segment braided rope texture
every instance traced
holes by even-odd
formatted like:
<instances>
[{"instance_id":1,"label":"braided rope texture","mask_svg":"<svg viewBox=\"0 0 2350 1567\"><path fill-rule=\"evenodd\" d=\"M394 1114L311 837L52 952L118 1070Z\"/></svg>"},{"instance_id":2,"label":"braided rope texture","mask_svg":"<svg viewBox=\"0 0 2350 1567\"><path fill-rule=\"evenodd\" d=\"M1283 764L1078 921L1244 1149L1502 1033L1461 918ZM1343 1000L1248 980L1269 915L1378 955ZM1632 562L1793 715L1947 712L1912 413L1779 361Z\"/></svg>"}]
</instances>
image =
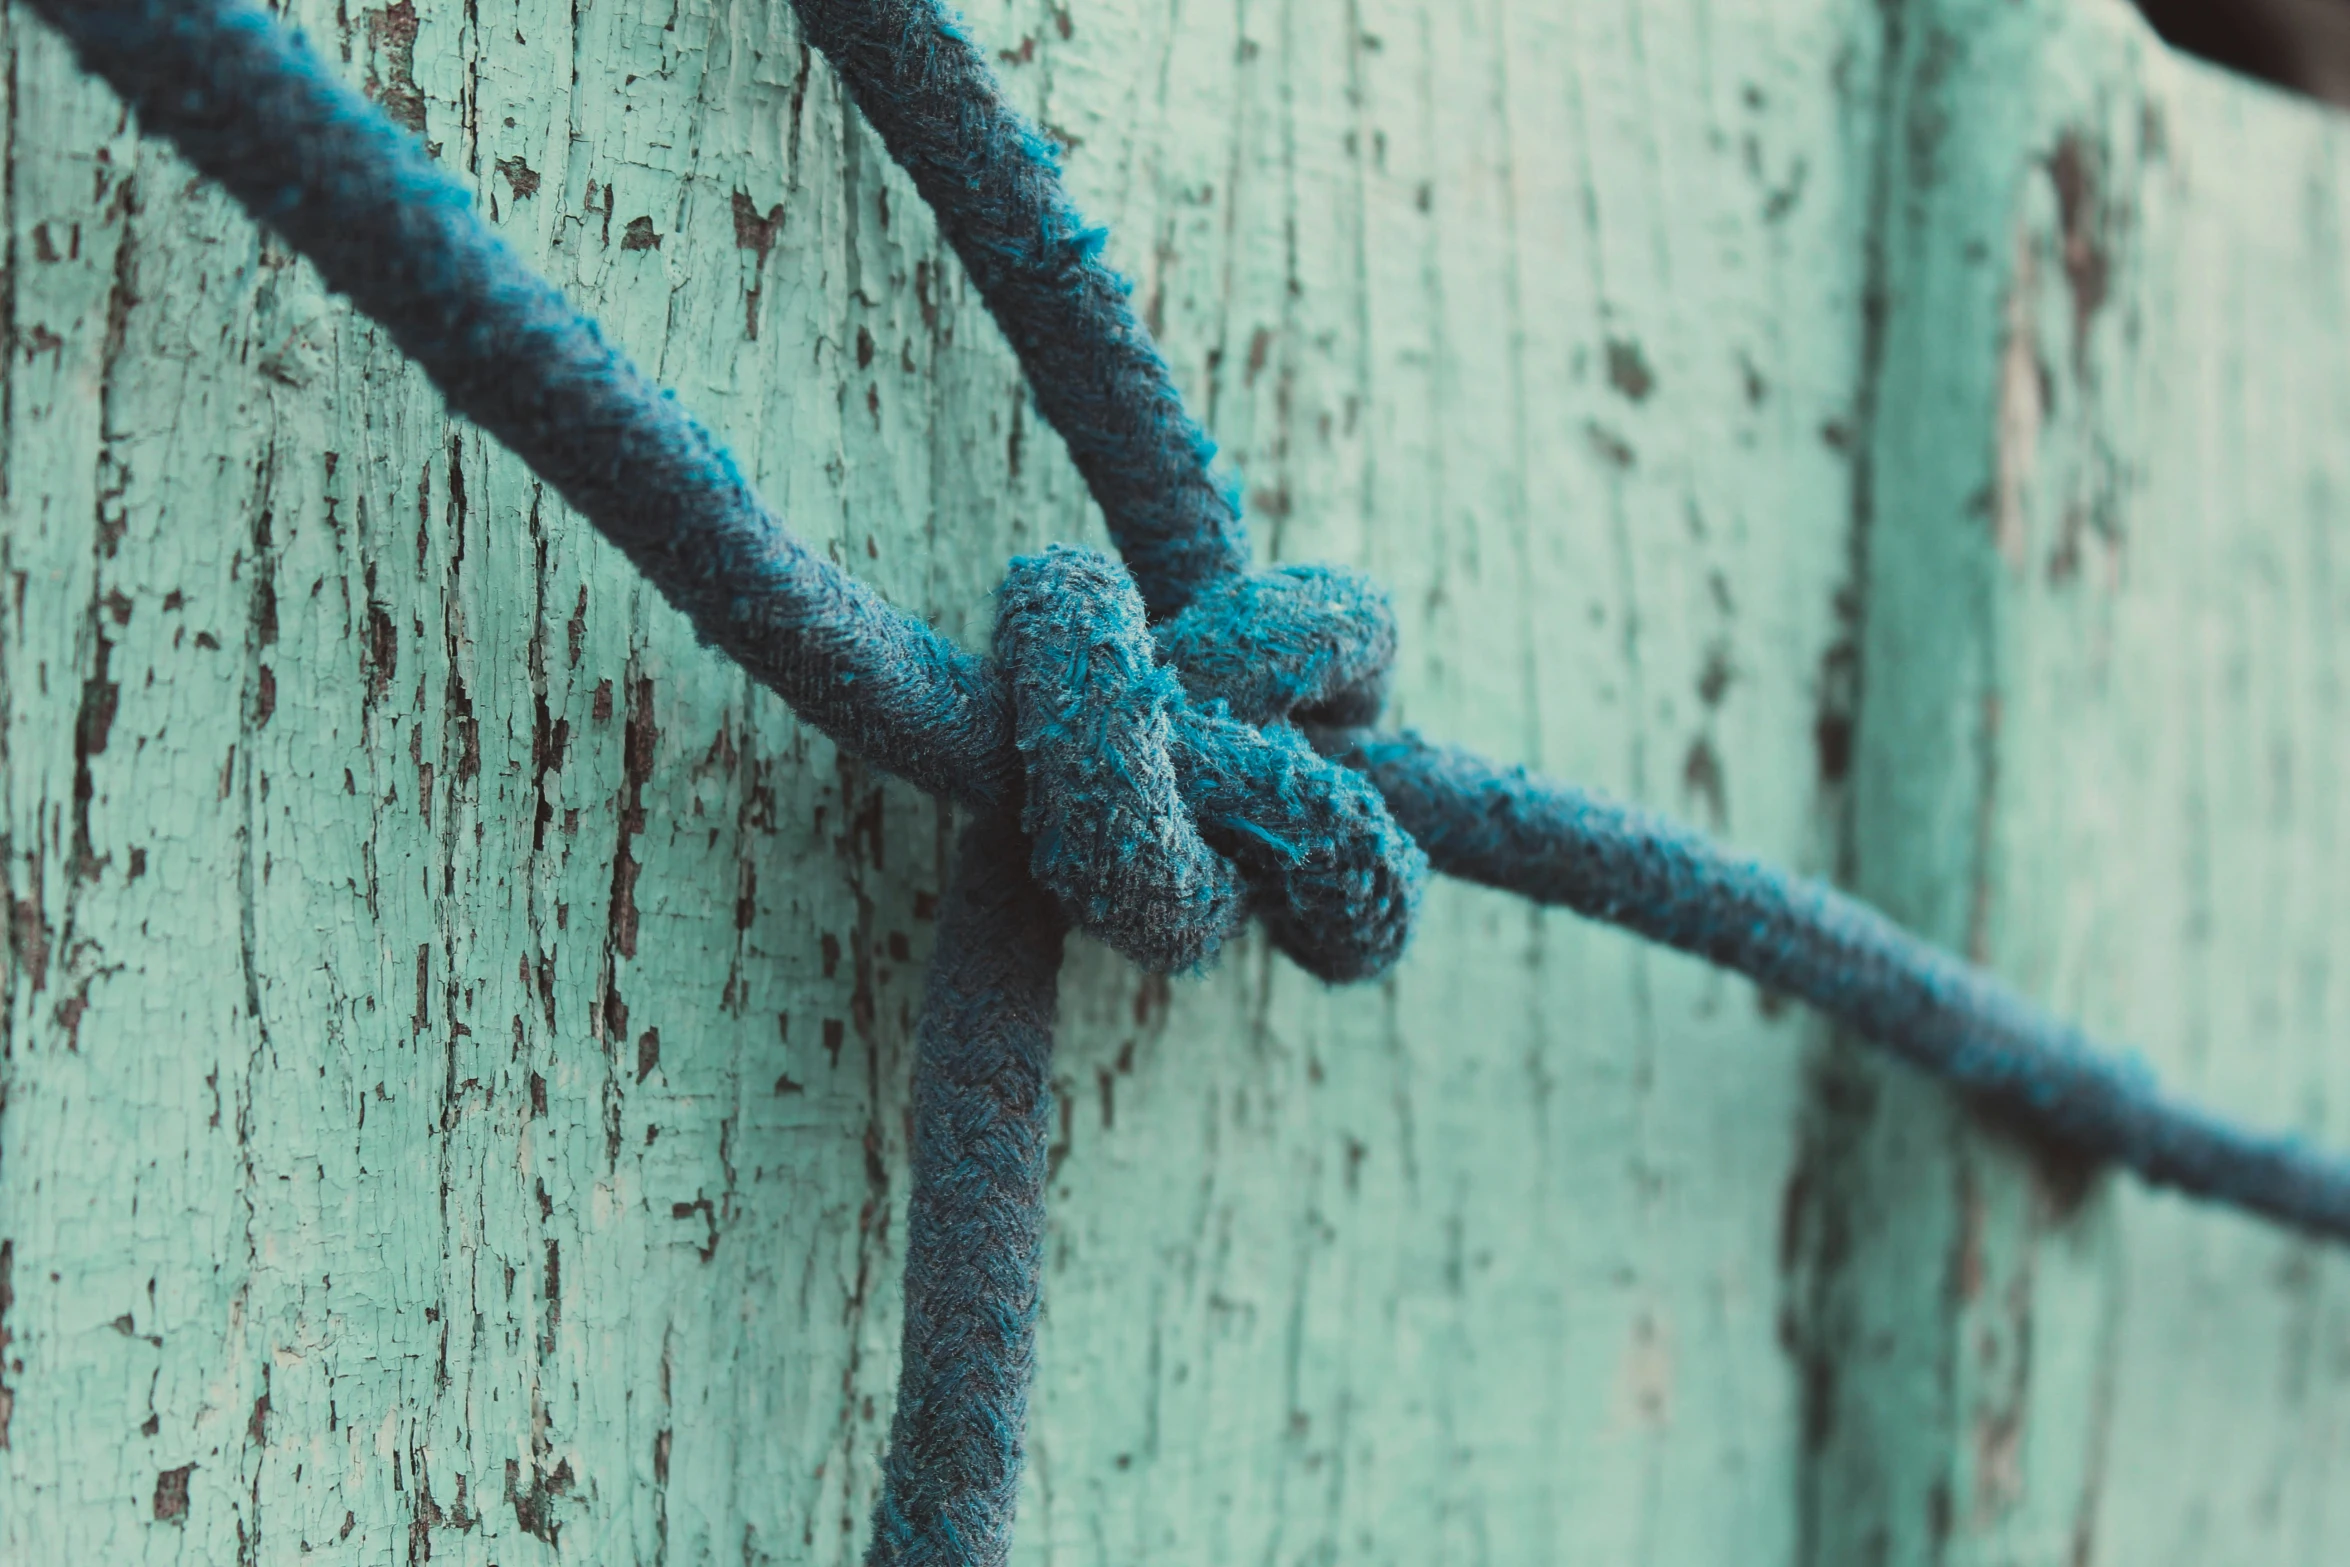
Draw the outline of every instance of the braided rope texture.
<instances>
[{"instance_id":1,"label":"braided rope texture","mask_svg":"<svg viewBox=\"0 0 2350 1567\"><path fill-rule=\"evenodd\" d=\"M1030 820L1095 821L1096 832L1041 841L1046 883L1075 898L1078 922L1139 963L1165 973L1205 962L1245 912L1264 912L1283 948L1324 979L1367 978L1399 956L1426 866L1365 779L1317 756L1283 720L1295 705L1366 713L1361 692L1382 688L1395 637L1384 595L1351 573L1307 569L1271 574L1263 594L1209 596L1186 621L1189 645L1259 666L1244 696L1257 723L1240 723L1156 670L1142 616L1054 603L1067 566L1031 582L1018 623L1039 628L1071 616L1116 637L1145 680L1070 686L1046 722L1043 683L1004 675L881 598L795 537L748 486L728 452L483 223L468 194L290 32L244 0L44 1L44 12L157 132L296 247L431 376L451 405L513 450L623 551L698 631L848 750L926 789L985 810L1027 806ZM1145 863L1158 836L1189 832L1188 814L1241 871L1224 864L1226 898L1183 914L1116 896L1115 856L1088 876L1077 867L1127 834ZM1073 759L1081 716L1127 700L1155 704L1143 727L1185 786L1150 792L1158 775L1128 767L1133 748ZM1072 671L1108 669L1076 645L1047 652L1032 636L1008 644ZM1134 591L1114 563L1066 586L1078 595ZM1085 736L1114 747L1137 732L1103 718ZM1013 691L1030 694L1026 729L1015 743ZM1332 645L1358 632L1367 657ZM1351 618L1334 633L1325 622L1335 607Z\"/></svg>"},{"instance_id":2,"label":"braided rope texture","mask_svg":"<svg viewBox=\"0 0 2350 1567\"><path fill-rule=\"evenodd\" d=\"M1110 533L1155 617L1177 612L1206 582L1248 569L1249 557L1235 493L1209 473L1215 446L1186 410L1159 349L1129 308L1129 284L1100 259L1108 231L1088 225L1063 190L1054 148L1038 129L1003 102L980 49L952 14L931 0L794 0L807 40L827 56L896 161L906 170L1026 368L1038 409L1060 434L1105 515Z\"/></svg>"},{"instance_id":3,"label":"braided rope texture","mask_svg":"<svg viewBox=\"0 0 2350 1567\"><path fill-rule=\"evenodd\" d=\"M1338 983L1375 976L1401 955L1427 866L1419 847L1394 824L1376 788L1361 774L1321 757L1287 720L1294 704L1321 705L1327 682L1355 674L1352 660L1311 658L1317 601L1363 593L1368 586L1309 569L1283 580L1308 585L1279 599L1284 613L1247 616L1255 599L1205 594L1179 617L1174 645L1226 643L1281 671L1264 686L1284 705L1251 708L1255 722L1242 720L1200 671L1176 672L1159 661L1139 593L1124 568L1094 552L1061 548L1013 562L1000 595L996 647L1010 674L1028 786L1021 825L1032 836L1034 873L1083 927L1143 967L1166 973L1200 967L1249 913L1261 915L1278 946L1316 976ZM1388 629L1384 645L1393 648L1392 623L1383 597L1357 606ZM1267 690L1242 690L1243 699L1262 704Z\"/></svg>"},{"instance_id":4,"label":"braided rope texture","mask_svg":"<svg viewBox=\"0 0 2350 1567\"><path fill-rule=\"evenodd\" d=\"M868 1560L875 1567L997 1566L1009 1550L1033 1360L1044 1227L1044 1195L1053 1112L1048 1070L1065 922L1025 869L1026 841L1016 821L982 812L961 833L956 868L943 903L918 1032L901 1374Z\"/></svg>"},{"instance_id":5,"label":"braided rope texture","mask_svg":"<svg viewBox=\"0 0 2350 1567\"><path fill-rule=\"evenodd\" d=\"M1240 714L1291 713L1324 748L1373 776L1393 814L1439 871L1607 921L1807 1000L1874 1043L2094 1157L2123 1163L2147 1180L2350 1239L2350 1167L2290 1137L2264 1136L2165 1097L2143 1064L2099 1051L2086 1035L1829 886L1744 859L1675 824L1409 735L1368 735L1392 646L1335 599L1308 620L1330 641L1263 662L1242 626L1299 590L1241 562L1183 584L1184 601L1227 606L1196 635L1185 616L1160 630L1159 648L1198 689L1226 697ZM1123 366L1142 333L1122 283L1097 281L1102 265L1087 248L1083 289L1072 286L1054 236L1082 229L1048 146L1003 102L993 76L937 0L794 0L807 29L937 212L942 231L973 267L1049 418L1067 359ZM1210 484L1208 442L1167 440L1165 365L1153 350L1147 368L1097 383L1133 400L1125 415L1089 406L1064 434L1075 449L1113 425L1141 432L1119 472L1153 468L1159 488L1189 493ZM1126 517L1127 487L1094 487L1114 539L1151 535L1154 512ZM1279 687L1326 660L1360 657L1364 671L1330 682L1336 698Z\"/></svg>"},{"instance_id":6,"label":"braided rope texture","mask_svg":"<svg viewBox=\"0 0 2350 1567\"><path fill-rule=\"evenodd\" d=\"M2338 1238L2350 1238L2350 1170L2296 1138L2254 1133L2198 1107L2166 1097L2143 1061L2099 1049L2088 1035L2036 1008L1979 970L1904 932L1876 910L1813 879L1792 877L1649 813L1416 737L1355 736L1347 758L1373 776L1398 820L1446 869L1617 925L1797 997L1914 1065L1949 1081L2093 1158L2123 1163L2151 1182L2213 1197Z\"/></svg>"},{"instance_id":7,"label":"braided rope texture","mask_svg":"<svg viewBox=\"0 0 2350 1567\"><path fill-rule=\"evenodd\" d=\"M1127 565L1071 549L1012 563L1000 602L993 662L957 648L806 548L752 492L726 451L483 224L463 189L250 0L31 0L158 133L281 234L424 368L458 411L501 440L613 541L714 645L853 753L975 810L919 1024L904 1375L871 1552L875 1562L1000 1563L1008 1549L1034 1340L1053 976L1067 923L1164 972L1201 965L1252 914L1302 967L1333 982L1375 976L1399 956L1429 867L1605 920L1806 999L1902 1058L2147 1179L2350 1240L2350 1165L2166 1099L2148 1073L1832 888L1746 859L1651 815L1406 735L1372 734L1396 644L1386 598L1356 574L1335 568L1250 569L1236 506L1092 231L1063 192L1048 142L1003 103L978 50L934 0L795 0L806 28L938 214L1102 506Z\"/></svg>"}]
</instances>

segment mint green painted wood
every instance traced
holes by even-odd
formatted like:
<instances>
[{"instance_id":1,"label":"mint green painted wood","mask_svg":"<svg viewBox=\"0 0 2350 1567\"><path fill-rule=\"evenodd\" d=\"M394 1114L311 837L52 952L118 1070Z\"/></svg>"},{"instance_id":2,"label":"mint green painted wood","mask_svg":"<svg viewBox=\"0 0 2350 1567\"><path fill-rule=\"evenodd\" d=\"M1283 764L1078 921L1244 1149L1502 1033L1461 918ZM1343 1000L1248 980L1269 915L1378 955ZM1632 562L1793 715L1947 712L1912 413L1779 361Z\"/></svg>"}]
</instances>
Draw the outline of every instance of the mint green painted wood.
<instances>
[{"instance_id":1,"label":"mint green painted wood","mask_svg":"<svg viewBox=\"0 0 2350 1567\"><path fill-rule=\"evenodd\" d=\"M2338 978L2350 933L2337 906L2343 691L2334 646L2346 585L2333 558L2343 535L2343 133L2339 119L2171 59L2119 8L1968 3L1900 16L1887 74L1881 267L1890 308L1873 378L1860 760L1851 821L1854 882L1914 926L1967 951L2145 1055L2179 1086L2240 1115L2339 1141L2349 1029ZM1813 1305L1806 1335L1821 1452L1806 1497L1810 1560L1825 1562L2334 1562L2350 1533L2339 1506L2349 1354L2340 1254L2109 1181L1991 1131L1915 1081L1858 1064L1833 1068L1814 1121Z\"/></svg>"},{"instance_id":2,"label":"mint green painted wood","mask_svg":"<svg viewBox=\"0 0 2350 1567\"><path fill-rule=\"evenodd\" d=\"M444 418L422 380L9 13L7 400L0 415L0 797L12 939L0 1087L0 1561L838 1563L860 1552L894 1374L908 1032L948 828L936 806L845 761L712 657L508 457ZM2332 909L2343 433L2340 132L2329 118L2165 60L2116 6L2079 0L1628 4L990 0L971 14L1020 100L1056 131L1186 388L1246 478L1261 551L1362 563L1393 584L1406 631L1399 720L1687 815L1772 858L1836 873L2241 1112L2349 1139ZM1249 941L1212 976L1161 985L1082 947L1067 978L1047 1300L1023 1561L2328 1562L2349 1350L2338 1259L2035 1159L1741 982L1492 894L1442 886L1407 964L1381 987L1326 993ZM951 257L778 3L441 0L374 10L300 1L297 19L478 187L504 229L729 440L787 518L900 601L975 639L1007 555L1101 529Z\"/></svg>"}]
</instances>

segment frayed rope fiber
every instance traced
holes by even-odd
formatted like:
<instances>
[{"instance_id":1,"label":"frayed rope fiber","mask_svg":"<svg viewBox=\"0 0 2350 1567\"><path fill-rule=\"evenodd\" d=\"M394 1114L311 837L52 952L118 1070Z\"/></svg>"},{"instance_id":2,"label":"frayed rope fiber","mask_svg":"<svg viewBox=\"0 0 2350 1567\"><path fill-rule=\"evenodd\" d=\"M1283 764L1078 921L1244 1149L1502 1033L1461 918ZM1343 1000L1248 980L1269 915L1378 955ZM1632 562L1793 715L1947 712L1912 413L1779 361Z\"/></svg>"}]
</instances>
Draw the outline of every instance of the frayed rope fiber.
<instances>
[{"instance_id":1,"label":"frayed rope fiber","mask_svg":"<svg viewBox=\"0 0 2350 1567\"><path fill-rule=\"evenodd\" d=\"M1016 820L986 811L964 828L940 917L917 1033L902 1366L868 1560L896 1564L999 1563L1009 1545L1034 1351L1053 1102L1049 1086L1051 1042L1065 922L1025 868L1027 844Z\"/></svg>"},{"instance_id":2,"label":"frayed rope fiber","mask_svg":"<svg viewBox=\"0 0 2350 1567\"><path fill-rule=\"evenodd\" d=\"M1791 994L2037 1130L2166 1185L2337 1239L2350 1239L2350 1164L2166 1099L2148 1073L1831 887L1748 860L1654 816L1417 739L1373 732L1396 647L1392 613L1376 587L1340 567L1251 569L1236 501L1209 471L1212 451L1061 183L1049 143L1004 104L976 46L932 0L795 0L805 28L931 205L1088 481L1127 563L1065 548L1011 563L989 661L965 653L808 549L752 492L723 448L511 251L431 159L249 0L31 0L142 119L300 251L430 375L453 407L506 444L622 550L698 631L850 752L971 808L918 1026L904 1370L870 1554L874 1563L1002 1563L1009 1548L1036 1318L1055 979L1065 929L1079 927L1160 972L1203 965L1250 916L1303 968L1333 982L1376 976L1400 955L1426 871L1436 869L1613 923Z\"/></svg>"},{"instance_id":3,"label":"frayed rope fiber","mask_svg":"<svg viewBox=\"0 0 2350 1567\"><path fill-rule=\"evenodd\" d=\"M1167 972L1207 961L1243 915L1261 912L1286 952L1331 981L1369 977L1398 956L1427 866L1365 778L1317 755L1285 717L1364 709L1362 691L1380 688L1395 639L1384 597L1351 572L1303 567L1274 573L1244 619L1227 591L1204 596L1183 623L1192 642L1290 670L1276 692L1245 690L1258 724L1234 722L1208 688L1156 671L1143 615L1100 598L1114 584L1134 594L1115 565L1061 550L1013 579L1028 586L999 634L1011 679L892 606L793 536L748 486L728 453L483 223L469 198L410 137L333 76L301 38L242 0L43 1L43 11L156 132L283 235L432 377L454 408L500 439L626 553L698 631L849 750L935 793L1064 825L1038 842L1044 883L1074 900L1076 922L1139 963ZM1161 851L1208 856L1228 893L1181 906L1109 897L1112 847L1127 865L1182 879L1210 868L1168 869ZM1306 622L1341 617L1373 659L1328 657L1329 632ZM1117 655L1143 667L1148 680L1071 682ZM1128 699L1149 705L1129 722L1092 709ZM1059 675L1042 681L1020 668L1022 657L1052 660ZM1053 582L1074 577L1091 605L1056 598ZM1079 733L1112 749L1093 759L1072 755ZM1015 694L1051 704L1053 716L1015 710ZM1158 773L1125 765L1156 753Z\"/></svg>"},{"instance_id":4,"label":"frayed rope fiber","mask_svg":"<svg viewBox=\"0 0 2350 1567\"><path fill-rule=\"evenodd\" d=\"M1195 606L1158 630L1159 651L1195 689L1223 698L1245 720L1293 716L1321 748L1374 778L1389 810L1440 871L1604 920L1804 999L1881 1046L2095 1157L2122 1163L2149 1180L2350 1240L2350 1167L2289 1137L2264 1137L2162 1096L2150 1073L1827 885L1740 858L1676 824L1407 735L1370 735L1393 652L1391 623L1316 583L1249 571L1236 505L1207 471L1214 449L1183 412L1163 360L1132 313L1127 285L1105 266L1062 186L1050 143L1006 104L979 48L937 0L794 0L809 38L839 71L857 105L929 202L1027 371L1041 408L1079 454L1097 451L1108 431L1128 432L1102 478L1079 457L1109 527L1152 606ZM1166 496L1222 495L1190 552L1165 549ZM1269 612L1323 641L1302 647L1288 630L1238 634ZM1328 670L1320 687L1292 688L1299 672Z\"/></svg>"},{"instance_id":5,"label":"frayed rope fiber","mask_svg":"<svg viewBox=\"0 0 2350 1567\"><path fill-rule=\"evenodd\" d=\"M1159 350L1128 306L1128 285L1100 259L1107 231L1088 225L1064 192L1052 143L1002 100L981 51L952 14L927 0L793 0L808 41L826 55L896 161L906 170L1026 368L1038 409L1061 435L1106 518L1111 536L1155 617L1172 614L1215 578L1247 571L1249 558L1235 497L1209 473L1214 445L1186 411Z\"/></svg>"}]
</instances>

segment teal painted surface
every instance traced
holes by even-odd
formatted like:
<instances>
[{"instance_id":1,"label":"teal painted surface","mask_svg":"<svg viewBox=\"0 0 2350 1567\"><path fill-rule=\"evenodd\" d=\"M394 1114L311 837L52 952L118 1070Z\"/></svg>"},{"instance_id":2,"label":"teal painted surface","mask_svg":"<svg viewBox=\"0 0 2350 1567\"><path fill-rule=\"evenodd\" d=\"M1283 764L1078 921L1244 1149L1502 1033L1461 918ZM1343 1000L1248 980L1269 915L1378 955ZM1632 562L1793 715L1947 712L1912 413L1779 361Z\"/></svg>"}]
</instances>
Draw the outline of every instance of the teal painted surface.
<instances>
[{"instance_id":1,"label":"teal painted surface","mask_svg":"<svg viewBox=\"0 0 2350 1567\"><path fill-rule=\"evenodd\" d=\"M867 775L714 660L509 458L444 419L420 379L70 70L56 41L11 12L0 764L11 938L0 1137L0 1561L836 1562L860 1551L894 1372L908 1037L948 825L932 803ZM1770 857L1834 873L2243 1113L2349 1139L2336 867L2344 424L2343 135L2330 118L2165 60L2114 6L1972 0L1192 4L974 7L1020 99L1053 128L1192 399L1246 477L1261 551L1361 563L1393 585L1405 630L1399 720L1687 815ZM1325 993L1251 941L1208 978L1158 985L1083 947L1070 976L1025 1561L2331 1562L2350 1354L2341 1262L2242 1223L2076 1177L1731 979L1492 894L1440 887L1413 957L1380 987ZM793 524L902 602L976 637L1005 556L1100 527L921 208L800 46L781 4L428 3L294 12L480 190L506 231L728 439Z\"/></svg>"},{"instance_id":2,"label":"teal painted surface","mask_svg":"<svg viewBox=\"0 0 2350 1567\"><path fill-rule=\"evenodd\" d=\"M2171 60L2118 8L1965 4L1905 16L1885 83L1883 274L1892 307L1875 379L1861 767L1852 816L1854 882L1916 927L1982 958L2097 1028L2135 1041L2169 1078L2236 1112L2339 1139L2346 1065L2340 867L2342 528L2344 139L2339 118ZM1816 1218L1813 1346L1824 1444L1807 1501L1822 1561L2314 1562L2340 1559L2350 1528L2339 1506L2349 1349L2339 1254L2107 1182L1977 1127L1938 1094L1863 1068L1819 1104L1813 1136L1836 1197Z\"/></svg>"}]
</instances>

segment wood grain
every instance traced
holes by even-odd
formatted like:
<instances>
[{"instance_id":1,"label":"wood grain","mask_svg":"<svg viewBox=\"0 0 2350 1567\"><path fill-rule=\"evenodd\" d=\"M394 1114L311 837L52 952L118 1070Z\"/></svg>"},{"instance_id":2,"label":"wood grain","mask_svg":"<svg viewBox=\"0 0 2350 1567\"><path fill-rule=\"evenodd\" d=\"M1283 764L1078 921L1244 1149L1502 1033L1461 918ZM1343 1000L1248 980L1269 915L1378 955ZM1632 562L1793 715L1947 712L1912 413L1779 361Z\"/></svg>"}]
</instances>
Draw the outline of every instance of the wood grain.
<instances>
[{"instance_id":1,"label":"wood grain","mask_svg":"<svg viewBox=\"0 0 2350 1567\"><path fill-rule=\"evenodd\" d=\"M860 1554L894 1378L909 1033L949 827L938 806L847 761L714 657L511 458L445 417L419 375L7 12L6 377L0 432L0 798L11 937L0 1105L0 1560L136 1563L844 1563ZM1690 817L1755 852L1837 876L2243 1114L2348 1142L2340 677L2350 393L2343 130L2324 113L2171 61L2112 0L1465 0L982 0L969 19L1043 123L1246 494L1260 555L1360 563L1392 584L1406 634L1396 719ZM1160 983L1081 943L1066 982L1046 1318L1020 1553L1027 1562L2312 1563L2338 1560L2350 1335L2340 1259L2035 1153L1740 981L1494 894L1439 887L1408 961L1379 987L1326 992L1249 940L1210 976ZM1101 526L927 216L774 0L418 0L380 8L294 3L315 41L475 186L499 226L729 441L793 527L954 635L982 637L1004 559Z\"/></svg>"}]
</instances>

